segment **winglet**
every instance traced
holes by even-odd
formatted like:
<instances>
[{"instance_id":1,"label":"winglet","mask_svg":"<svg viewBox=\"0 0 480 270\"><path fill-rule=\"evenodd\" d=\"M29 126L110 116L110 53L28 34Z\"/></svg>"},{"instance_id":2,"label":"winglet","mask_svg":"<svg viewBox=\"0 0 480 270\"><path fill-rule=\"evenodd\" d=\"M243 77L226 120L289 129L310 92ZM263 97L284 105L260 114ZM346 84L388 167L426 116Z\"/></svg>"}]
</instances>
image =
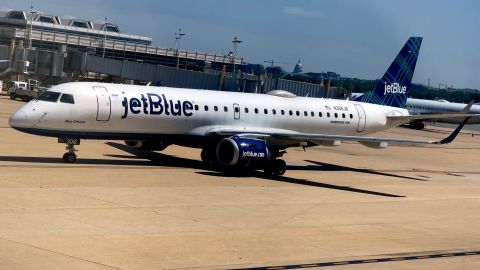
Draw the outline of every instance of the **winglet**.
<instances>
[{"instance_id":1,"label":"winglet","mask_svg":"<svg viewBox=\"0 0 480 270\"><path fill-rule=\"evenodd\" d=\"M470 117L467 117L448 137L438 142L435 142L435 144L448 144L452 142L457 136L463 128L465 124L466 124L469 119L470 121Z\"/></svg>"},{"instance_id":2,"label":"winglet","mask_svg":"<svg viewBox=\"0 0 480 270\"><path fill-rule=\"evenodd\" d=\"M475 102L475 100L471 100L466 106L465 108L458 112L464 114L468 114L471 108Z\"/></svg>"}]
</instances>

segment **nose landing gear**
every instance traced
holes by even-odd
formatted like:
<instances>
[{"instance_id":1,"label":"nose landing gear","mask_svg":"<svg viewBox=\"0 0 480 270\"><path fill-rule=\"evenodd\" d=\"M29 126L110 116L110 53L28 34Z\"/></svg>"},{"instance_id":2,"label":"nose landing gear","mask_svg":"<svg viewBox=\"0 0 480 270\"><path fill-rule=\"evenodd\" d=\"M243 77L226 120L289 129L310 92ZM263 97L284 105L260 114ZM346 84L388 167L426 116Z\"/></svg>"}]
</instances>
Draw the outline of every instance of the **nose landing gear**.
<instances>
[{"instance_id":1,"label":"nose landing gear","mask_svg":"<svg viewBox=\"0 0 480 270\"><path fill-rule=\"evenodd\" d=\"M67 145L66 148L67 152L63 155L63 158L64 162L69 163L73 163L76 161L77 155L74 153L78 150L75 149L75 145L79 145L80 144L80 140L75 138L59 138L58 141L60 143L64 143Z\"/></svg>"}]
</instances>

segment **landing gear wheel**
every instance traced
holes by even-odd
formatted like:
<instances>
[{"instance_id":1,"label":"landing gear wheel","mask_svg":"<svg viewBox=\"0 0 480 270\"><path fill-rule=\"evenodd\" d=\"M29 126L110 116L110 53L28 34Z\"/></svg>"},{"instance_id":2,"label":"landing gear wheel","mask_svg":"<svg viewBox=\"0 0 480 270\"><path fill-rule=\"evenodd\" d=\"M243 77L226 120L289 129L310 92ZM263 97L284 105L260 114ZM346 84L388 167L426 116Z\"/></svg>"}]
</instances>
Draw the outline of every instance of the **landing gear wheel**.
<instances>
[{"instance_id":1,"label":"landing gear wheel","mask_svg":"<svg viewBox=\"0 0 480 270\"><path fill-rule=\"evenodd\" d=\"M264 169L265 174L269 174L268 175L272 174L278 176L283 175L286 171L286 163L284 160L278 159L274 159L276 160L273 160L266 165Z\"/></svg>"},{"instance_id":2,"label":"landing gear wheel","mask_svg":"<svg viewBox=\"0 0 480 270\"><path fill-rule=\"evenodd\" d=\"M210 161L209 154L207 150L206 149L202 149L201 154L201 160L206 163L209 163Z\"/></svg>"},{"instance_id":3,"label":"landing gear wheel","mask_svg":"<svg viewBox=\"0 0 480 270\"><path fill-rule=\"evenodd\" d=\"M283 175L286 171L286 163L285 161L281 159L276 159L278 160L273 161L272 167L272 171L274 175L279 175L277 176Z\"/></svg>"},{"instance_id":4,"label":"landing gear wheel","mask_svg":"<svg viewBox=\"0 0 480 270\"><path fill-rule=\"evenodd\" d=\"M64 162L69 163L73 163L76 161L77 155L74 153L78 150L75 149L75 145L79 145L80 143L80 139L74 138L58 138L58 142L61 143L65 143L67 152L63 155L63 158Z\"/></svg>"},{"instance_id":5,"label":"landing gear wheel","mask_svg":"<svg viewBox=\"0 0 480 270\"><path fill-rule=\"evenodd\" d=\"M206 163L209 164L215 164L216 162L216 158L215 151L211 150L214 148L203 148L201 152L201 160Z\"/></svg>"},{"instance_id":6,"label":"landing gear wheel","mask_svg":"<svg viewBox=\"0 0 480 270\"><path fill-rule=\"evenodd\" d=\"M64 154L63 157L64 162L69 163L74 163L76 161L76 157L75 153L72 153L68 152Z\"/></svg>"}]
</instances>

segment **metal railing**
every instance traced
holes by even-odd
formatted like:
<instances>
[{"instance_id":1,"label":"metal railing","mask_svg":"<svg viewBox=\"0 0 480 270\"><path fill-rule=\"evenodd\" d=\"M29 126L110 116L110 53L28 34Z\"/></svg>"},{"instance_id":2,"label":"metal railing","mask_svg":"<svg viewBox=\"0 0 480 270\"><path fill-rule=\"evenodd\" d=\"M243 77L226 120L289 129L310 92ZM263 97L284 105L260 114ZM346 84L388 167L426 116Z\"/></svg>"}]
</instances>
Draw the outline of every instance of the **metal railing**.
<instances>
[{"instance_id":1,"label":"metal railing","mask_svg":"<svg viewBox=\"0 0 480 270\"><path fill-rule=\"evenodd\" d=\"M102 38L85 35L80 35L68 33L56 32L41 30L37 29L33 29L31 35L32 41L48 42L85 47L110 50L124 52L147 54L154 56L167 57L177 57L190 60L220 63L242 65L243 63L243 58L212 54L179 50L177 54L177 49L169 48L165 48L140 44L131 43L124 41L111 40L107 39L106 41ZM13 34L13 38L28 38L28 30L24 29L0 26L0 33L6 33Z\"/></svg>"}]
</instances>

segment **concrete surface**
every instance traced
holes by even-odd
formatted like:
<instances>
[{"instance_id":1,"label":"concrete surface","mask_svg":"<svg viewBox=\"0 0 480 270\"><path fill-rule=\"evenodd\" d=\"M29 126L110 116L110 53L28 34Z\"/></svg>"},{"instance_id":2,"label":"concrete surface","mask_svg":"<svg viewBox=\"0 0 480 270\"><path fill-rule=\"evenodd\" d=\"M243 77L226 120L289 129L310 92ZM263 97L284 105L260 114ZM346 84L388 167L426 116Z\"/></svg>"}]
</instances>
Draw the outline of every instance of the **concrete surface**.
<instances>
[{"instance_id":1,"label":"concrete surface","mask_svg":"<svg viewBox=\"0 0 480 270\"><path fill-rule=\"evenodd\" d=\"M285 157L290 166L285 176L274 180L265 178L260 174L247 177L231 177L207 170L199 160L199 150L173 146L160 153L138 153L123 146L121 142L83 141L79 147L79 158L77 164L66 164L60 159L66 149L53 138L38 137L18 132L8 127L8 117L22 102L9 100L1 95L0 100L0 269L223 269L277 266L388 257L456 252L471 252L480 250L480 170L479 163L480 137L462 133L452 145L413 148L405 147L392 147L382 150L371 149L352 143L333 148L290 149ZM480 255L334 266L321 269L480 269ZM449 129L434 127L425 131L397 129L377 135L407 138L443 138L449 133Z\"/></svg>"}]
</instances>

